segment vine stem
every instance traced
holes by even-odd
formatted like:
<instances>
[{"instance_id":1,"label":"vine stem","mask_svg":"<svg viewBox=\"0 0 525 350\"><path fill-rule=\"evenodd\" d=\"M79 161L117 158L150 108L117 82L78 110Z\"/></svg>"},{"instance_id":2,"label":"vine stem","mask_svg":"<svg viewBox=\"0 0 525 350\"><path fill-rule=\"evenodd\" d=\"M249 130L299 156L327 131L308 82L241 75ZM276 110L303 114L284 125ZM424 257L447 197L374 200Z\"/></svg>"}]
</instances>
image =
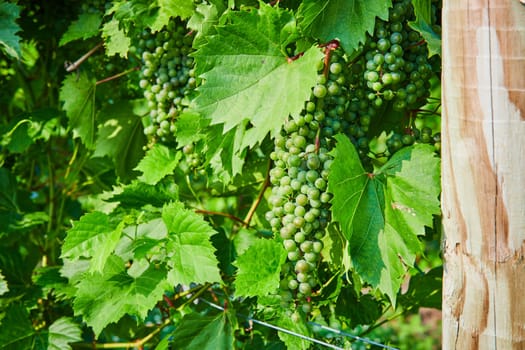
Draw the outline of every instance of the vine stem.
<instances>
[{"instance_id":1,"label":"vine stem","mask_svg":"<svg viewBox=\"0 0 525 350\"><path fill-rule=\"evenodd\" d=\"M186 183L188 187L188 188L193 196L197 201L200 204L198 205L202 205L202 203L200 199L193 188L192 184L191 186L191 181L189 175L186 175L185 177Z\"/></svg>"},{"instance_id":2,"label":"vine stem","mask_svg":"<svg viewBox=\"0 0 525 350\"><path fill-rule=\"evenodd\" d=\"M119 78L132 72L135 71L139 70L141 68L138 66L135 67L125 71L103 79L96 82L95 85L99 85Z\"/></svg>"},{"instance_id":3,"label":"vine stem","mask_svg":"<svg viewBox=\"0 0 525 350\"><path fill-rule=\"evenodd\" d=\"M237 217L231 214L222 212L211 211L199 209L197 209L196 208L195 213L207 215L214 215L226 217L232 220L240 223L244 225L244 226L248 226L249 224L240 218Z\"/></svg>"},{"instance_id":4,"label":"vine stem","mask_svg":"<svg viewBox=\"0 0 525 350\"><path fill-rule=\"evenodd\" d=\"M54 246L53 244L49 245L50 240L51 244L55 235L50 233L54 232L53 231L55 210L55 184L53 164L51 158L49 150L47 152L47 158L49 178L49 208L48 212L49 220L47 226L48 238L45 243L45 249L46 253L42 255L42 266L45 267L48 265L50 252L47 251L49 248L53 250ZM51 252L51 258L55 255Z\"/></svg>"},{"instance_id":5,"label":"vine stem","mask_svg":"<svg viewBox=\"0 0 525 350\"><path fill-rule=\"evenodd\" d=\"M103 43L101 42L94 47L74 62L72 63L65 62L65 67L67 72L72 72L78 69L83 62L87 59L96 51L101 47L102 47Z\"/></svg>"},{"instance_id":6,"label":"vine stem","mask_svg":"<svg viewBox=\"0 0 525 350\"><path fill-rule=\"evenodd\" d=\"M264 194L270 183L269 174L271 162L269 160L268 165L268 170L266 173L265 179L263 183L262 187L256 199L252 204L244 220L244 227L248 227L254 215L257 208L262 200Z\"/></svg>"}]
</instances>

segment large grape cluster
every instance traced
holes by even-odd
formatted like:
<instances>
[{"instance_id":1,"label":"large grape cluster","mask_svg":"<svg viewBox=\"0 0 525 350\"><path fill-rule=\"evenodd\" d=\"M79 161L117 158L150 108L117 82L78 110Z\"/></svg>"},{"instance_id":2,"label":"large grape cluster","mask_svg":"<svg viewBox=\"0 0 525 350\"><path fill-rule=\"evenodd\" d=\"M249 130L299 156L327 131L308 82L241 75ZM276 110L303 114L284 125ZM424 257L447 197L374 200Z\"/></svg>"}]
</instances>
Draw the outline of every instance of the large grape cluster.
<instances>
[{"instance_id":1,"label":"large grape cluster","mask_svg":"<svg viewBox=\"0 0 525 350\"><path fill-rule=\"evenodd\" d=\"M149 107L150 124L145 127L144 132L152 142L160 141L166 143L174 142L175 126L174 122L186 105L185 97L194 89L196 83L193 67L193 58L189 56L193 37L187 33L186 29L182 22L172 19L163 30L153 33L149 30L142 31L137 47L137 53L142 59L141 78L139 84L143 91Z\"/></svg>"},{"instance_id":2,"label":"large grape cluster","mask_svg":"<svg viewBox=\"0 0 525 350\"><path fill-rule=\"evenodd\" d=\"M415 18L410 0L394 0L387 21L377 20L374 34L368 37L360 52L348 58L338 49L333 51L325 50L326 56L318 68L318 80L300 116L287 121L281 132L275 139L275 147L271 155L274 166L270 171L271 193L269 198L270 210L266 215L274 233L280 237L287 252L287 262L282 270L281 291L283 304L288 305L293 301L308 313L311 308L310 298L319 290L320 281L317 273L321 259L322 240L330 220L330 205L331 195L326 189L332 157L330 153L334 142L333 135L340 133L347 135L356 147L363 163L370 162L369 137L373 131L371 127L387 109L392 109L403 115L419 108L427 102L432 74L432 65L428 58L428 47L419 33L411 29L407 23ZM431 130L425 128L402 135L394 133L386 142L391 154L403 146L418 142L429 142L435 138Z\"/></svg>"},{"instance_id":3,"label":"large grape cluster","mask_svg":"<svg viewBox=\"0 0 525 350\"><path fill-rule=\"evenodd\" d=\"M282 240L288 256L281 284L284 303L295 300L302 305L303 311L308 312L310 308L309 298L319 284L316 273L323 245L322 240L326 227L330 220L330 203L331 195L327 191L328 175L332 157L328 152L333 143L332 136L344 129L346 108L345 65L341 55L333 51L326 70L321 63L319 69L318 81L312 90L311 98L306 102L304 110L298 118L288 120L281 132L275 139L275 148L271 155L274 165L270 172L270 181L272 185L272 192L269 199L272 209L265 214L274 232L278 233Z\"/></svg>"},{"instance_id":4,"label":"large grape cluster","mask_svg":"<svg viewBox=\"0 0 525 350\"><path fill-rule=\"evenodd\" d=\"M389 17L387 21L377 19L373 35L368 37L359 55L351 62L349 80L350 97L349 102L349 112L354 123L350 125L347 132L358 149L362 159L366 161L369 150L368 145L368 133L370 125L376 121L388 109L403 113L411 113L425 104L430 94L430 81L434 73L432 60L428 56L428 47L420 33L409 27L408 22L415 19L412 5L410 0L393 0L393 6L389 11ZM386 144L390 155L403 147L418 142L427 142L428 129L423 132L408 125L404 134L393 133Z\"/></svg>"},{"instance_id":5,"label":"large grape cluster","mask_svg":"<svg viewBox=\"0 0 525 350\"><path fill-rule=\"evenodd\" d=\"M432 75L432 68L429 62L427 45L419 32L412 29L408 26L408 21L414 19L413 8L409 0L396 0L390 10L388 22L377 20L374 35L367 42L364 54L365 64L364 78L366 82L367 92L367 97L375 105L380 106L386 101L393 101L392 106L394 110L402 111L419 107L424 104L429 92L429 80Z\"/></svg>"}]
</instances>

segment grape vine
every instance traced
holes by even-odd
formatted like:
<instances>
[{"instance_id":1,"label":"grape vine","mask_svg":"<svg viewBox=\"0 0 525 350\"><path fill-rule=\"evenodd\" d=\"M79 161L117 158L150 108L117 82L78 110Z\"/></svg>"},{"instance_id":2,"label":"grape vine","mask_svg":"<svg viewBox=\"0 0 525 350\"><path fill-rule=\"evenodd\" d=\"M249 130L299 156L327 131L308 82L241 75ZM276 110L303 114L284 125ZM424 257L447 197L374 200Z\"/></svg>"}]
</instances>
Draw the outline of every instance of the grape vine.
<instances>
[{"instance_id":1,"label":"grape vine","mask_svg":"<svg viewBox=\"0 0 525 350\"><path fill-rule=\"evenodd\" d=\"M0 80L6 86L0 109L0 317L0 346L34 349L42 342L52 348L115 347L251 349L318 349L322 346L345 349L390 342L382 334L396 317L416 317L419 307L438 307L440 259L436 243L439 238L439 127L440 57L434 53L439 47L440 1L430 0L355 1L368 17L359 19L349 3L334 1L320 7L316 0L256 2L251 0L158 2L93 0L69 7L62 0L56 16L48 3L0 1L0 69ZM402 290L403 281L421 281ZM414 347L395 340L391 346ZM45 29L46 39L34 28ZM336 21L333 13L346 14Z\"/></svg>"},{"instance_id":2,"label":"grape vine","mask_svg":"<svg viewBox=\"0 0 525 350\"><path fill-rule=\"evenodd\" d=\"M196 80L193 68L193 60L190 56L193 37L189 35L184 24L173 20L161 31L153 33L147 30L143 31L137 44L136 52L142 59L141 79L139 85L144 91L144 96L148 103L150 124L145 127L144 132L153 142L157 139L166 143L173 142L176 130L174 122L177 117L188 104L187 97L196 86Z\"/></svg>"}]
</instances>

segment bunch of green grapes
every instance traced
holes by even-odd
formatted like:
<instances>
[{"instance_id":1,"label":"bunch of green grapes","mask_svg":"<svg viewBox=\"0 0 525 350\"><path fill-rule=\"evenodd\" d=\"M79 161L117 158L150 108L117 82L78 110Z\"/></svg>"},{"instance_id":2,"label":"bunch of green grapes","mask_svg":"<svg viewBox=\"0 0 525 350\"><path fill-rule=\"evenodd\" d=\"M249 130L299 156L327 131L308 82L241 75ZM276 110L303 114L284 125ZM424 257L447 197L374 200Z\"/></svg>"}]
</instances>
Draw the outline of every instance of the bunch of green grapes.
<instances>
[{"instance_id":1,"label":"bunch of green grapes","mask_svg":"<svg viewBox=\"0 0 525 350\"><path fill-rule=\"evenodd\" d=\"M310 297L319 285L317 267L320 261L320 254L323 247L322 239L330 219L330 206L331 194L327 192L327 185L329 169L333 159L329 152L334 142L332 136L343 131L346 121L347 90L345 86L346 65L343 58L337 51L331 53L328 67L324 70L324 65L320 64L317 84L313 87L310 99L306 102L304 110L298 118L288 120L280 133L275 139L275 150L270 154L274 165L270 172L270 181L272 185L271 195L269 199L271 210L267 212L266 217L275 233L279 235L287 252L287 262L283 270L281 289L284 303L288 304L295 299L305 313L311 310Z\"/></svg>"},{"instance_id":2,"label":"bunch of green grapes","mask_svg":"<svg viewBox=\"0 0 525 350\"><path fill-rule=\"evenodd\" d=\"M148 30L143 31L138 42L136 52L142 59L142 63L139 86L143 89L149 108L149 124L145 127L144 131L152 143L159 141L169 143L174 141L175 126L174 122L187 104L186 97L195 88L196 82L193 67L193 58L189 56L193 39L187 32L186 28L182 22L172 19L163 30L153 33Z\"/></svg>"},{"instance_id":3,"label":"bunch of green grapes","mask_svg":"<svg viewBox=\"0 0 525 350\"><path fill-rule=\"evenodd\" d=\"M362 160L367 162L369 149L369 126L386 111L392 109L409 120L409 115L415 115L417 110L426 104L430 95L431 79L435 74L435 59L429 58L427 44L420 33L410 28L408 22L415 19L412 5L410 0L393 0L393 6L389 11L389 17L387 21L377 19L373 35L368 37L361 52L351 63L349 79L350 98L349 113L355 122L349 126L347 133L352 139L357 148ZM416 143L435 143L438 150L440 143L440 135L435 131L418 128L413 125L409 125L402 134L392 132L386 141L386 148L389 155L406 146ZM437 13L433 18L437 21Z\"/></svg>"},{"instance_id":4,"label":"bunch of green grapes","mask_svg":"<svg viewBox=\"0 0 525 350\"><path fill-rule=\"evenodd\" d=\"M367 89L367 98L380 107L386 101L392 101L393 110L403 111L417 108L425 103L429 95L430 85L429 81L432 76L432 67L429 61L427 44L419 33L408 26L408 21L414 19L413 7L410 0L395 0L389 12L389 17L388 21L377 20L373 36L367 42L364 55L366 61L363 76L366 81Z\"/></svg>"}]
</instances>

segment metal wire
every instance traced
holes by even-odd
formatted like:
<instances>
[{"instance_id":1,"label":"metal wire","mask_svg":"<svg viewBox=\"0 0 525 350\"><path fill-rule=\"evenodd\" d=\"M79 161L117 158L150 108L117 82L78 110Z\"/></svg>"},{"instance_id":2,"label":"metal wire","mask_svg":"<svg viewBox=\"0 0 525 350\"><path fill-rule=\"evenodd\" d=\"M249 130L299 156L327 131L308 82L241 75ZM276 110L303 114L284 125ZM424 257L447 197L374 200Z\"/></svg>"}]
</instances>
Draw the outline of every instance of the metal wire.
<instances>
[{"instance_id":1,"label":"metal wire","mask_svg":"<svg viewBox=\"0 0 525 350\"><path fill-rule=\"evenodd\" d=\"M237 316L244 318L254 323L270 328L274 329L280 332L289 334L297 337L332 349L341 350L345 350L345 349L302 334L262 321L254 319L248 315L237 314ZM332 328L313 322L310 322L307 324L319 327L323 329L342 336L350 338L372 345L378 346L385 349L392 350L400 350L368 339L357 336ZM225 309L219 305L213 303L205 299L199 298L199 300L218 310L225 311Z\"/></svg>"},{"instance_id":2,"label":"metal wire","mask_svg":"<svg viewBox=\"0 0 525 350\"><path fill-rule=\"evenodd\" d=\"M399 350L399 349L370 340L369 339L360 337L340 330L336 329L320 324L313 322L308 322L309 325L315 326L339 335L354 339L368 344L377 346L385 349L392 350Z\"/></svg>"}]
</instances>

